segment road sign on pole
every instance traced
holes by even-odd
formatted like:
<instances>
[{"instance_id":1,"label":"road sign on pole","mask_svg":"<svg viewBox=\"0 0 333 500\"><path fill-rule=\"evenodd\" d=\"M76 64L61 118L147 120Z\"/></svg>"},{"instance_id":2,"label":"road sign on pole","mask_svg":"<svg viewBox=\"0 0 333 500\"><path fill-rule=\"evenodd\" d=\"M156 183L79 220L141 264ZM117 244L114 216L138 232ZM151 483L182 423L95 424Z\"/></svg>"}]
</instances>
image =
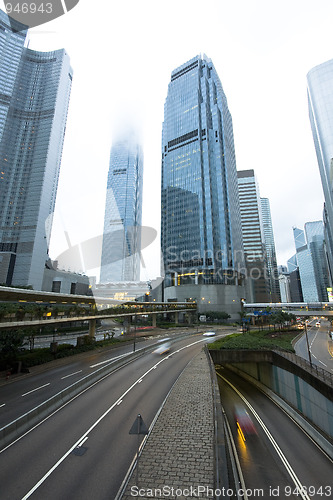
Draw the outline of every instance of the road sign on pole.
<instances>
[{"instance_id":1,"label":"road sign on pole","mask_svg":"<svg viewBox=\"0 0 333 500\"><path fill-rule=\"evenodd\" d=\"M141 414L138 414L129 432L129 434L136 434L138 437L137 445L138 445L137 453L136 470L136 483L138 487L139 469L139 457L140 445L139 436L142 435L147 435L149 431L147 427L142 418Z\"/></svg>"},{"instance_id":2,"label":"road sign on pole","mask_svg":"<svg viewBox=\"0 0 333 500\"><path fill-rule=\"evenodd\" d=\"M129 432L129 434L133 434L144 435L148 434L148 429L142 418L141 414L138 414Z\"/></svg>"}]
</instances>

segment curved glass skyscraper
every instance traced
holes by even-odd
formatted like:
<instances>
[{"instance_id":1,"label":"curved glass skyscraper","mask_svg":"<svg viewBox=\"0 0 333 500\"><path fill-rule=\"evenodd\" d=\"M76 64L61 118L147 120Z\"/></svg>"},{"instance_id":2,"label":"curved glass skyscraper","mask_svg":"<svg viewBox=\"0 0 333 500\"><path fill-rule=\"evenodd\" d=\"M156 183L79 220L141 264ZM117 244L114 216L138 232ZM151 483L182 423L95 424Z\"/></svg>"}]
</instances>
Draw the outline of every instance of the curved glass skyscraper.
<instances>
[{"instance_id":1,"label":"curved glass skyscraper","mask_svg":"<svg viewBox=\"0 0 333 500\"><path fill-rule=\"evenodd\" d=\"M139 281L140 277L141 228L142 222L143 154L141 146L130 132L127 137L114 143L111 148L107 187L103 239L100 279L101 283L106 283L130 281Z\"/></svg>"},{"instance_id":2,"label":"curved glass skyscraper","mask_svg":"<svg viewBox=\"0 0 333 500\"><path fill-rule=\"evenodd\" d=\"M68 56L64 50L60 50L44 53L24 48L24 37L12 30L6 13L0 12L0 40L6 51L0 53L0 101L2 105L0 116L0 265L0 282L10 285L32 285L34 289L41 289L45 264L48 257L48 247L56 196L72 79L72 71Z\"/></svg>"},{"instance_id":3,"label":"curved glass skyscraper","mask_svg":"<svg viewBox=\"0 0 333 500\"><path fill-rule=\"evenodd\" d=\"M165 104L162 136L161 239L165 277L165 286L231 284L240 283L244 265L236 166L232 121L220 80L210 59L205 56L197 56L173 71Z\"/></svg>"}]
</instances>

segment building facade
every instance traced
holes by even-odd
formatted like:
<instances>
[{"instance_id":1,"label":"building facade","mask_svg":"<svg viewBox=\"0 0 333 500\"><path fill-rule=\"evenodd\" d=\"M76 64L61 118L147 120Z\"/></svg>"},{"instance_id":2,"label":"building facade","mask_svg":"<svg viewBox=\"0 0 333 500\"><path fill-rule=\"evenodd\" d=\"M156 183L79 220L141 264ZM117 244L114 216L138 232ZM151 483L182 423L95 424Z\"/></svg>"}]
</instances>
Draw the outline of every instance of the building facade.
<instances>
[{"instance_id":1,"label":"building facade","mask_svg":"<svg viewBox=\"0 0 333 500\"><path fill-rule=\"evenodd\" d=\"M306 302L324 302L328 300L327 292L328 284L328 278L325 264L324 247L324 229L322 221L306 222L304 231L298 228L293 228L296 251L296 257L302 290L303 300Z\"/></svg>"},{"instance_id":2,"label":"building facade","mask_svg":"<svg viewBox=\"0 0 333 500\"><path fill-rule=\"evenodd\" d=\"M205 56L197 56L173 71L165 103L162 136L161 224L161 240L163 271L165 276L164 291L166 300L198 300L199 310L240 308L240 298L244 296L244 259L241 230L236 165L232 121L220 80L211 60ZM230 287L226 291L216 287Z\"/></svg>"},{"instance_id":3,"label":"building facade","mask_svg":"<svg viewBox=\"0 0 333 500\"><path fill-rule=\"evenodd\" d=\"M18 40L13 34L6 37L6 58L0 57L0 75L7 75L10 71L13 81L7 98L2 98L6 103L7 109L2 108L2 129L0 147L0 282L14 286L30 285L39 291L42 287L43 275L48 254L48 249L57 189L72 80L72 71L66 50L60 50L44 53L22 47L21 36ZM11 30L7 15L1 12L1 21L6 32ZM18 65L17 60L19 51L21 51ZM13 55L9 57L11 50Z\"/></svg>"},{"instance_id":4,"label":"building facade","mask_svg":"<svg viewBox=\"0 0 333 500\"><path fill-rule=\"evenodd\" d=\"M276 254L274 235L270 207L269 199L261 197L261 210L263 227L264 239L265 252L267 261L267 267L269 288L270 300L272 302L281 302L279 279L279 275L277 263Z\"/></svg>"},{"instance_id":5,"label":"building facade","mask_svg":"<svg viewBox=\"0 0 333 500\"><path fill-rule=\"evenodd\" d=\"M333 59L317 66L310 70L307 75L309 116L321 179L325 202L324 213L324 218L325 252L327 257L329 281L332 287L333 280L333 124L332 120L333 108Z\"/></svg>"},{"instance_id":6,"label":"building facade","mask_svg":"<svg viewBox=\"0 0 333 500\"><path fill-rule=\"evenodd\" d=\"M243 241L248 278L251 284L252 292L251 302L270 302L268 271L264 240L264 234L262 217L261 202L257 180L253 169L237 172L242 227Z\"/></svg>"},{"instance_id":7,"label":"building facade","mask_svg":"<svg viewBox=\"0 0 333 500\"><path fill-rule=\"evenodd\" d=\"M142 147L131 133L125 139L115 142L111 149L107 186L101 265L100 282L103 283L139 281L140 277L140 260L142 216L143 165L143 156Z\"/></svg>"}]
</instances>

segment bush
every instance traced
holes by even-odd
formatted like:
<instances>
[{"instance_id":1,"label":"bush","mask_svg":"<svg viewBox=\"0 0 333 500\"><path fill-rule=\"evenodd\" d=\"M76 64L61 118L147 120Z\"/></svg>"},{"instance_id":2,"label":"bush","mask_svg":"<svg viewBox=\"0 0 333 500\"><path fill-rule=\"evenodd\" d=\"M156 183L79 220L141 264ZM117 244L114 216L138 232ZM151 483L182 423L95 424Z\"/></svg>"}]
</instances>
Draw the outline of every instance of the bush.
<instances>
[{"instance_id":1,"label":"bush","mask_svg":"<svg viewBox=\"0 0 333 500\"><path fill-rule=\"evenodd\" d=\"M289 351L294 352L291 342L295 336L295 331L282 333L254 330L243 333L239 333L230 335L209 345L209 349L270 349L281 348Z\"/></svg>"}]
</instances>

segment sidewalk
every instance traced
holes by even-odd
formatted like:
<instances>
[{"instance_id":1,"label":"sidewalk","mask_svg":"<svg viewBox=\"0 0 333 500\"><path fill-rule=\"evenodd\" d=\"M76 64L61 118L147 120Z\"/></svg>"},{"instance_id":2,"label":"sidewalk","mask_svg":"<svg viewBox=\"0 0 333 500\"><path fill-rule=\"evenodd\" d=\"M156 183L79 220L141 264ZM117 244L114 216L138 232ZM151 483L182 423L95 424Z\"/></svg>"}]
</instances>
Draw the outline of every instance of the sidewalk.
<instances>
[{"instance_id":1,"label":"sidewalk","mask_svg":"<svg viewBox=\"0 0 333 500\"><path fill-rule=\"evenodd\" d=\"M139 460L138 483L136 485L137 473L135 469L122 497L123 500L129 500L136 497L146 499L150 498L163 499L167 498L181 500L192 497L207 498L206 488L214 489L214 424L212 384L209 363L204 349L187 366L175 384L166 402L146 443ZM198 486L206 489L198 491Z\"/></svg>"}]
</instances>

